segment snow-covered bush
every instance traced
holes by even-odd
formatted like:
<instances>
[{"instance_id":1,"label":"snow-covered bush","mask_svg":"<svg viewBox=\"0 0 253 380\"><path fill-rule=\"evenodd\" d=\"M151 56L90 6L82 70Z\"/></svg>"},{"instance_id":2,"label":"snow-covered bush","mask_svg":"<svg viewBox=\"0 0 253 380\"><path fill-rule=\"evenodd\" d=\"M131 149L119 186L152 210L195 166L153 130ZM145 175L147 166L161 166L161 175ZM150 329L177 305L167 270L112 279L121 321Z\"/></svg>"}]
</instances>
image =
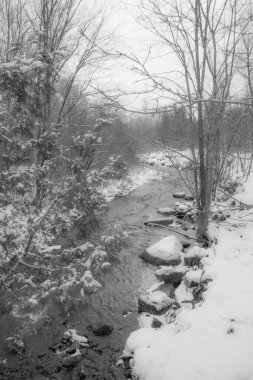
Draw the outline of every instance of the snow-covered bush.
<instances>
[{"instance_id":1,"label":"snow-covered bush","mask_svg":"<svg viewBox=\"0 0 253 380\"><path fill-rule=\"evenodd\" d=\"M122 156L118 155L114 155L109 158L108 163L102 170L102 172L103 178L108 179L118 179L122 178L125 174L127 174L128 169L127 164L122 158Z\"/></svg>"}]
</instances>

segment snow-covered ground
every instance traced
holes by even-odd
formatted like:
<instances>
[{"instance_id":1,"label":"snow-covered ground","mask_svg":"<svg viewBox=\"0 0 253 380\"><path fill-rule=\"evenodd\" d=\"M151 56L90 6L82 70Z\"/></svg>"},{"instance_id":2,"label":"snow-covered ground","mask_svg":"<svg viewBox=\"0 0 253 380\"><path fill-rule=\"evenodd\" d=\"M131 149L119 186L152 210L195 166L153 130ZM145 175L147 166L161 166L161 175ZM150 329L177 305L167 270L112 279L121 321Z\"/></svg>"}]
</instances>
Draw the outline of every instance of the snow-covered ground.
<instances>
[{"instance_id":1,"label":"snow-covered ground","mask_svg":"<svg viewBox=\"0 0 253 380\"><path fill-rule=\"evenodd\" d=\"M124 354L127 355L131 354L133 358L131 362L134 376L141 380L253 380L253 207L245 210L236 209L230 212L231 218L222 224L212 223L210 227L210 233L217 239L217 243L213 247L213 254L203 260L203 273L213 280L207 284L207 289L203 294L204 302L191 309L188 304L181 308L174 323L167 324L157 329L149 327L141 328L130 335L127 341ZM253 205L253 175L251 175L243 189L234 197L248 205Z\"/></svg>"},{"instance_id":2,"label":"snow-covered ground","mask_svg":"<svg viewBox=\"0 0 253 380\"><path fill-rule=\"evenodd\" d=\"M158 178L157 170L145 167L140 167L136 167L130 168L128 174L126 178L120 179L113 179L107 182L106 186L101 191L107 201L111 201L113 199L118 196L124 196L128 194L135 189L154 179Z\"/></svg>"},{"instance_id":3,"label":"snow-covered ground","mask_svg":"<svg viewBox=\"0 0 253 380\"><path fill-rule=\"evenodd\" d=\"M170 167L174 166L179 167L184 167L188 165L191 161L192 156L190 150L179 151L171 148L170 149L168 148L167 150L157 151L141 154L139 157L140 161L146 164L153 166L161 166Z\"/></svg>"}]
</instances>

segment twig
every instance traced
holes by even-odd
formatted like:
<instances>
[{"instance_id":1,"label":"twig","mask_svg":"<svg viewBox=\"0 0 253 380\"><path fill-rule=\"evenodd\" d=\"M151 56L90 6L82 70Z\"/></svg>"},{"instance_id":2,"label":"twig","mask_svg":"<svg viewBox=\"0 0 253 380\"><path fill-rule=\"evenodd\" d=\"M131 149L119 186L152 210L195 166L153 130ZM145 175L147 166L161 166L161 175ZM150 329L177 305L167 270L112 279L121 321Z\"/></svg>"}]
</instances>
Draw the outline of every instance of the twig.
<instances>
[{"instance_id":1,"label":"twig","mask_svg":"<svg viewBox=\"0 0 253 380\"><path fill-rule=\"evenodd\" d=\"M148 225L153 226L162 227L166 229L170 230L175 233L179 234L187 238L187 239L191 239L199 242L203 242L205 243L206 241L202 239L193 237L191 237L188 235L178 231L170 227L166 226L156 223L151 223Z\"/></svg>"}]
</instances>

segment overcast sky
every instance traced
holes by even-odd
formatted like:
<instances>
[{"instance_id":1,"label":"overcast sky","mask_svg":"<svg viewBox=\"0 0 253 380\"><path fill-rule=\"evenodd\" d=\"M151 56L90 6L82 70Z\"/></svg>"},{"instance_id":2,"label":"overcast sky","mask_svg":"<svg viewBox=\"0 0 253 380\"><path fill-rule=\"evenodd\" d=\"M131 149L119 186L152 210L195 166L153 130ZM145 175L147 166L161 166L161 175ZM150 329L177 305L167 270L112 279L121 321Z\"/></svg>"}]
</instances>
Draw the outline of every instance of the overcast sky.
<instances>
[{"instance_id":1,"label":"overcast sky","mask_svg":"<svg viewBox=\"0 0 253 380\"><path fill-rule=\"evenodd\" d=\"M94 0L103 7L106 3L109 8L107 19L109 33L115 32L112 43L113 51L129 54L134 54L144 61L150 46L152 46L151 57L149 61L149 68L151 72L169 72L173 79L178 82L182 81L182 75L175 72L181 69L176 58L166 47L162 47L157 38L153 34L143 27L138 18L138 9L137 7L139 0ZM102 73L99 80L104 89L113 93L119 92L122 90L131 93L144 91L150 89L150 83L143 80L132 69L133 64L130 60L114 58L116 59L110 59L106 65L106 69ZM138 109L156 104L151 101L152 97L151 93L144 95L133 95L120 98L124 105L132 109ZM236 79L234 88L237 90L242 88L242 80ZM161 99L159 105L168 103L170 101Z\"/></svg>"}]
</instances>

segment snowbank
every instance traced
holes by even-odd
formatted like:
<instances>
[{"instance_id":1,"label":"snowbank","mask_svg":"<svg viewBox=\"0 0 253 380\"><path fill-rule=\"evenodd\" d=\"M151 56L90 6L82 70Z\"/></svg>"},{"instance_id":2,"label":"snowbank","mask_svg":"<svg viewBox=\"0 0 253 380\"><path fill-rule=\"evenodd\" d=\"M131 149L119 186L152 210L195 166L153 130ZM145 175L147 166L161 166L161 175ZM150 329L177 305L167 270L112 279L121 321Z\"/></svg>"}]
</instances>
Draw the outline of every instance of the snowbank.
<instances>
[{"instance_id":1,"label":"snowbank","mask_svg":"<svg viewBox=\"0 0 253 380\"><path fill-rule=\"evenodd\" d=\"M162 167L175 167L182 168L188 166L191 161L192 156L190 150L178 151L171 148L170 149L161 151L159 151L148 153L143 154L139 156L140 161L148 165Z\"/></svg>"},{"instance_id":2,"label":"snowbank","mask_svg":"<svg viewBox=\"0 0 253 380\"><path fill-rule=\"evenodd\" d=\"M122 179L116 179L108 181L107 185L101 191L102 195L105 197L106 201L110 201L117 196L124 196L128 194L135 189L150 181L158 177L157 171L150 168L136 167L131 169L130 169L128 174L126 178Z\"/></svg>"},{"instance_id":3,"label":"snowbank","mask_svg":"<svg viewBox=\"0 0 253 380\"><path fill-rule=\"evenodd\" d=\"M253 374L253 235L253 213L250 209L246 211L234 211L230 226L211 227L210 232L216 237L218 242L214 249L215 253L209 257L201 259L201 267L205 276L214 280L207 283L207 289L203 294L204 302L193 309L182 308L177 317L175 323L168 324L156 330L149 328L142 328L132 333L126 343L125 351L133 356L133 374L142 380L253 380ZM243 202L253 204L253 174L248 180L244 192L239 196ZM186 297L185 290L185 284L183 281L176 292L177 299L181 301ZM233 219L240 219L245 224L241 227L236 229L232 227ZM200 276L200 271L187 273L188 277L193 274Z\"/></svg>"}]
</instances>

